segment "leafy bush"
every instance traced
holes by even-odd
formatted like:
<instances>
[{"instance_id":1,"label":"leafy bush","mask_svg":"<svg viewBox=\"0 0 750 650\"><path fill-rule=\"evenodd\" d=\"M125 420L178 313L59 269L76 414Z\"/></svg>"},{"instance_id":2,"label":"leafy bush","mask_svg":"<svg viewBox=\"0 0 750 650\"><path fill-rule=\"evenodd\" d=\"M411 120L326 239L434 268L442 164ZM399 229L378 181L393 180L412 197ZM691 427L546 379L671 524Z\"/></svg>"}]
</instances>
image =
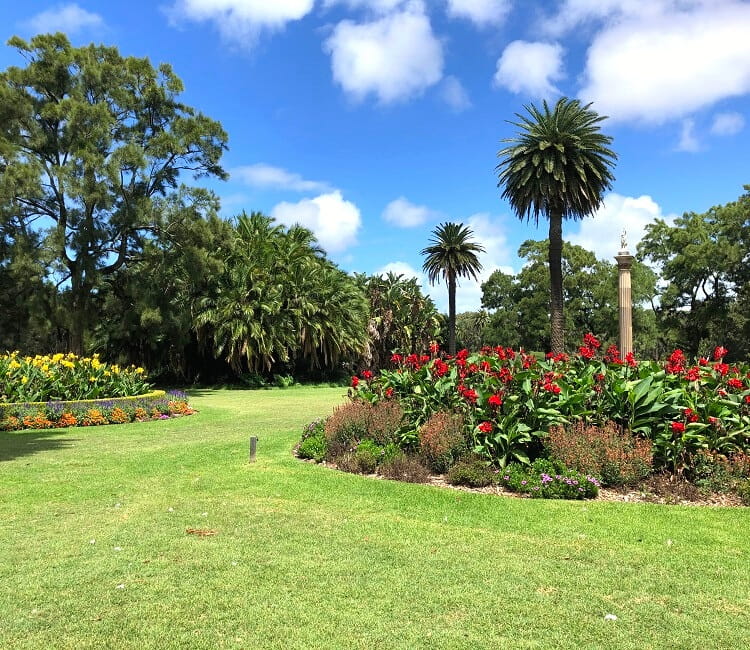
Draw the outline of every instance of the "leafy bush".
<instances>
[{"instance_id":1,"label":"leafy bush","mask_svg":"<svg viewBox=\"0 0 750 650\"><path fill-rule=\"evenodd\" d=\"M289 375L274 374L274 382L277 387L284 389L293 386L295 381L293 376Z\"/></svg>"},{"instance_id":2,"label":"leafy bush","mask_svg":"<svg viewBox=\"0 0 750 650\"><path fill-rule=\"evenodd\" d=\"M317 462L321 462L325 459L327 452L327 447L326 440L324 435L315 435L307 438L301 441L296 452L300 458L311 459Z\"/></svg>"},{"instance_id":3,"label":"leafy bush","mask_svg":"<svg viewBox=\"0 0 750 650\"><path fill-rule=\"evenodd\" d=\"M400 430L401 447L413 449L419 441L418 429L440 410L463 413L472 436L473 450L499 467L514 461L526 462L538 455L550 427L569 424L578 420L605 427L607 422L652 442L654 468L680 472L686 469L697 451L705 449L729 456L741 451L750 453L750 366L724 364L725 348L717 347L711 356L690 363L679 349L674 351L665 362L637 361L631 353L622 358L615 345L602 352L597 338L588 333L576 355L551 354L544 358L503 347L484 348L479 352L460 351L453 357L444 356L435 348L428 354L393 355L393 369L352 379L352 395L371 403L398 400L405 414ZM631 467L621 477L613 468L612 481L629 480L637 468ZM644 448L633 453L646 456Z\"/></svg>"},{"instance_id":4,"label":"leafy bush","mask_svg":"<svg viewBox=\"0 0 750 650\"><path fill-rule=\"evenodd\" d=\"M464 419L461 414L439 411L431 416L418 430L419 440L419 454L433 471L440 473L445 473L466 450L466 443L464 435Z\"/></svg>"},{"instance_id":5,"label":"leafy bush","mask_svg":"<svg viewBox=\"0 0 750 650\"><path fill-rule=\"evenodd\" d=\"M132 366L123 368L101 362L96 354L91 357L79 357L71 353L20 357L17 352L0 355L0 402L10 403L89 400L141 395L149 392L151 388L143 368Z\"/></svg>"},{"instance_id":6,"label":"leafy bush","mask_svg":"<svg viewBox=\"0 0 750 650\"><path fill-rule=\"evenodd\" d=\"M371 440L367 439L360 442L354 453L355 459L359 466L360 473L367 474L373 474L379 462L382 458L383 449Z\"/></svg>"},{"instance_id":7,"label":"leafy bush","mask_svg":"<svg viewBox=\"0 0 750 650\"><path fill-rule=\"evenodd\" d=\"M372 404L367 425L367 437L380 445L385 445L399 441L397 433L402 423L404 417L404 413L400 404L395 400L384 400Z\"/></svg>"},{"instance_id":8,"label":"leafy bush","mask_svg":"<svg viewBox=\"0 0 750 650\"><path fill-rule=\"evenodd\" d=\"M496 481L496 474L485 462L478 460L473 461L461 461L452 466L448 471L447 480L451 485L462 485L476 488L488 486Z\"/></svg>"},{"instance_id":9,"label":"leafy bush","mask_svg":"<svg viewBox=\"0 0 750 650\"><path fill-rule=\"evenodd\" d=\"M242 383L246 386L251 389L258 389L263 388L267 386L267 382L265 378L258 373L251 372L241 374L239 378Z\"/></svg>"},{"instance_id":10,"label":"leafy bush","mask_svg":"<svg viewBox=\"0 0 750 650\"><path fill-rule=\"evenodd\" d=\"M517 463L510 464L506 469L499 474L499 484L510 491L526 494L534 498L567 499L578 499L595 498L598 494L600 483L595 477L584 475L573 470L568 470L560 464L546 459L538 459L530 466Z\"/></svg>"},{"instance_id":11,"label":"leafy bush","mask_svg":"<svg viewBox=\"0 0 750 650\"><path fill-rule=\"evenodd\" d=\"M620 431L612 421L599 426L579 421L571 425L552 427L544 443L551 458L561 461L564 465L581 473L600 476L604 485L618 486L636 483L650 474L653 462L652 447L651 442Z\"/></svg>"},{"instance_id":12,"label":"leafy bush","mask_svg":"<svg viewBox=\"0 0 750 650\"><path fill-rule=\"evenodd\" d=\"M416 457L402 453L382 463L378 469L378 473L382 476L389 479L413 483L423 483L428 481L430 477L429 469Z\"/></svg>"}]
</instances>

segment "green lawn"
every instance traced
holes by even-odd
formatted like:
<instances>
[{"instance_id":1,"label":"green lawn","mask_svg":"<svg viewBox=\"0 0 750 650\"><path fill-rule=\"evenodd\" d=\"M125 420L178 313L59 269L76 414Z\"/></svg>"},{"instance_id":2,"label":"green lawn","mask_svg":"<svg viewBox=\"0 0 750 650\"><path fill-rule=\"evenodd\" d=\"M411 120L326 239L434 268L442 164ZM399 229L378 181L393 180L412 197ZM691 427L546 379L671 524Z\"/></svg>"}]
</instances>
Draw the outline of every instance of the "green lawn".
<instances>
[{"instance_id":1,"label":"green lawn","mask_svg":"<svg viewBox=\"0 0 750 650\"><path fill-rule=\"evenodd\" d=\"M0 435L0 648L635 648L742 648L750 637L750 510L584 502L556 502L494 497L347 475L293 459L290 451L305 422L327 413L342 399L343 389L297 388L284 391L199 391L192 401L200 414L166 422ZM259 436L258 462L247 463L248 437ZM218 535L202 538L186 534L187 527L217 530Z\"/></svg>"}]
</instances>

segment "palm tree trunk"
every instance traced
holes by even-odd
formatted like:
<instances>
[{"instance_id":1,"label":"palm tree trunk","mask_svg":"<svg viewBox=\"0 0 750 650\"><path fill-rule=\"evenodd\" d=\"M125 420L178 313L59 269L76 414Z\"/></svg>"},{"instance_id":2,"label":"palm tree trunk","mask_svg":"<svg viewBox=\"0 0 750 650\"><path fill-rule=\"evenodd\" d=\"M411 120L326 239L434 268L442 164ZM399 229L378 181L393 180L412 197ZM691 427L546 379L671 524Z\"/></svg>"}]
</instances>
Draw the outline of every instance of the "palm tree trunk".
<instances>
[{"instance_id":1,"label":"palm tree trunk","mask_svg":"<svg viewBox=\"0 0 750 650\"><path fill-rule=\"evenodd\" d=\"M448 325L449 341L448 350L450 355L456 355L456 350L455 330L456 322L456 306L455 302L456 292L456 277L451 273L448 278L449 310L449 321Z\"/></svg>"},{"instance_id":2,"label":"palm tree trunk","mask_svg":"<svg viewBox=\"0 0 750 650\"><path fill-rule=\"evenodd\" d=\"M564 312L561 259L562 249L562 214L557 210L550 213L549 220L549 243L548 258L550 278L550 312L551 320L550 337L551 351L556 354L564 353Z\"/></svg>"}]
</instances>

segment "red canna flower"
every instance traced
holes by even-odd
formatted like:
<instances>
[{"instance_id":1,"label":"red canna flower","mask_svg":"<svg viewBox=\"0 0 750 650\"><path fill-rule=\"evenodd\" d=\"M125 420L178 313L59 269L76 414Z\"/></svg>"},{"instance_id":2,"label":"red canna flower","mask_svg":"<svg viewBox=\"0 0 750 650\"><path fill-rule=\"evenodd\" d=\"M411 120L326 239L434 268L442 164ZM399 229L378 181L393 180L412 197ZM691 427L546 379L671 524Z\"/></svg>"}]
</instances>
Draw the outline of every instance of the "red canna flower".
<instances>
[{"instance_id":1,"label":"red canna flower","mask_svg":"<svg viewBox=\"0 0 750 650\"><path fill-rule=\"evenodd\" d=\"M671 424L671 428L674 434L675 433L682 433L685 431L685 427L684 423L675 421L674 420Z\"/></svg>"},{"instance_id":2,"label":"red canna flower","mask_svg":"<svg viewBox=\"0 0 750 650\"><path fill-rule=\"evenodd\" d=\"M356 376L352 376L351 381L351 386L356 389L359 383L359 378Z\"/></svg>"},{"instance_id":3,"label":"red canna flower","mask_svg":"<svg viewBox=\"0 0 750 650\"><path fill-rule=\"evenodd\" d=\"M503 401L500 395L494 394L488 398L488 402L489 406L493 408L497 408L502 405Z\"/></svg>"},{"instance_id":4,"label":"red canna flower","mask_svg":"<svg viewBox=\"0 0 750 650\"><path fill-rule=\"evenodd\" d=\"M713 355L714 360L717 361L721 360L728 353L727 349L721 346L717 346L714 350Z\"/></svg>"},{"instance_id":5,"label":"red canna flower","mask_svg":"<svg viewBox=\"0 0 750 650\"><path fill-rule=\"evenodd\" d=\"M393 354L391 358L391 362L396 364L400 364L402 361L402 356L399 354Z\"/></svg>"},{"instance_id":6,"label":"red canna flower","mask_svg":"<svg viewBox=\"0 0 750 650\"><path fill-rule=\"evenodd\" d=\"M493 424L489 421L485 421L478 425L479 432L480 431L484 433L489 433L491 432L493 428Z\"/></svg>"},{"instance_id":7,"label":"red canna flower","mask_svg":"<svg viewBox=\"0 0 750 650\"><path fill-rule=\"evenodd\" d=\"M388 398L390 398L392 397L394 393L394 389L392 387L388 387L385 392L385 396Z\"/></svg>"},{"instance_id":8,"label":"red canna flower","mask_svg":"<svg viewBox=\"0 0 750 650\"><path fill-rule=\"evenodd\" d=\"M366 370L362 372L362 378L369 381L373 377L373 373L369 370Z\"/></svg>"}]
</instances>

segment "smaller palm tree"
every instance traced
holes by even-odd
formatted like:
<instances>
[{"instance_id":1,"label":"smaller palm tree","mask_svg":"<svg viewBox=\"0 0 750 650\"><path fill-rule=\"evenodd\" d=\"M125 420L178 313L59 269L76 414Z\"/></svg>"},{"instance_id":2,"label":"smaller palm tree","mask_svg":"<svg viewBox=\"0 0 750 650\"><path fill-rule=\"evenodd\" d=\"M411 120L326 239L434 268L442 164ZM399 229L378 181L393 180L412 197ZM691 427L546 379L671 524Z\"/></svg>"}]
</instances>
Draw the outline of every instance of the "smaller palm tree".
<instances>
[{"instance_id":1,"label":"smaller palm tree","mask_svg":"<svg viewBox=\"0 0 750 650\"><path fill-rule=\"evenodd\" d=\"M430 245L422 250L421 254L426 256L422 269L427 273L429 281L433 285L441 278L447 282L449 301L449 340L448 344L449 354L456 354L455 335L456 313L455 302L457 279L463 277L473 277L476 281L478 272L483 268L476 255L485 251L484 247L472 241L473 233L469 228L462 224L447 222L436 227L432 234Z\"/></svg>"}]
</instances>

